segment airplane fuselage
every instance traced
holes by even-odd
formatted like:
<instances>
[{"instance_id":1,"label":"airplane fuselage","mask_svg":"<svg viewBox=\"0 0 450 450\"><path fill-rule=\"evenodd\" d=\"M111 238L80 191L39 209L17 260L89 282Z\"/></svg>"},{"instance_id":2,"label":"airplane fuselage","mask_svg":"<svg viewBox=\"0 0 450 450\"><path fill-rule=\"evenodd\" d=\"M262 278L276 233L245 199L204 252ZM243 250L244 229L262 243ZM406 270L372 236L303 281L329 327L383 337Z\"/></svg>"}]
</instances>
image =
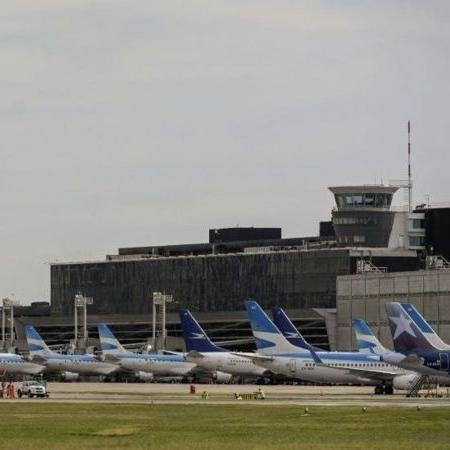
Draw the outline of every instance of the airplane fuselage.
<instances>
[{"instance_id":1,"label":"airplane fuselage","mask_svg":"<svg viewBox=\"0 0 450 450\"><path fill-rule=\"evenodd\" d=\"M130 354L119 355L114 355L118 360L121 368L131 371L141 371L153 374L159 376L185 376L191 373L196 366L194 363L186 361L182 356L172 355L159 355L130 353Z\"/></svg>"},{"instance_id":2,"label":"airplane fuselage","mask_svg":"<svg viewBox=\"0 0 450 450\"><path fill-rule=\"evenodd\" d=\"M261 377L267 375L267 371L266 369L255 364L250 359L235 355L229 352L202 352L198 357L188 354L186 359L209 371L218 371L227 373L238 376L250 376Z\"/></svg>"},{"instance_id":3,"label":"airplane fuselage","mask_svg":"<svg viewBox=\"0 0 450 450\"><path fill-rule=\"evenodd\" d=\"M261 359L255 363L276 373L282 374L286 376L314 382L342 384L362 384L375 385L380 384L380 380L373 376L374 372L384 373L396 373L396 375L406 374L405 370L381 361L377 355L368 355L360 353L332 352L324 352L319 354L324 364L317 364L311 357L306 354L297 354L275 355L271 356L272 359ZM372 376L366 374L370 372Z\"/></svg>"},{"instance_id":4,"label":"airplane fuselage","mask_svg":"<svg viewBox=\"0 0 450 450\"><path fill-rule=\"evenodd\" d=\"M118 367L115 365L105 362L99 361L92 355L71 355L53 354L44 357L45 364L47 371L56 372L66 372L64 371L75 373L82 375L92 375L96 376L101 375L108 375L116 371Z\"/></svg>"},{"instance_id":5,"label":"airplane fuselage","mask_svg":"<svg viewBox=\"0 0 450 450\"><path fill-rule=\"evenodd\" d=\"M449 362L450 358L450 351L432 350L418 350L408 354L421 360L422 363L418 362L412 362L406 358L404 354L393 352L382 356L383 360L395 364L399 367L409 370L413 370L424 375L444 378L448 382L450 382L450 366Z\"/></svg>"},{"instance_id":6,"label":"airplane fuselage","mask_svg":"<svg viewBox=\"0 0 450 450\"><path fill-rule=\"evenodd\" d=\"M42 372L44 369L43 365L36 364L26 360L22 356L13 354L4 354L0 356L0 374L23 374L36 375Z\"/></svg>"}]
</instances>

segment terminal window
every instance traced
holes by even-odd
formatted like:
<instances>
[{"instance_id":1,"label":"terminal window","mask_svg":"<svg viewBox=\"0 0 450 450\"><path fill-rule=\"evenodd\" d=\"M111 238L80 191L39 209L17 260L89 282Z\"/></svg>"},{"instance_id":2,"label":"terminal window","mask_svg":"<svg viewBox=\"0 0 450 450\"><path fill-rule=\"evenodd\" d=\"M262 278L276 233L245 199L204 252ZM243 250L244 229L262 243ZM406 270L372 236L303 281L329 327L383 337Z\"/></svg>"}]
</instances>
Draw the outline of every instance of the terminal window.
<instances>
[{"instance_id":1,"label":"terminal window","mask_svg":"<svg viewBox=\"0 0 450 450\"><path fill-rule=\"evenodd\" d=\"M425 220L423 219L418 218L414 218L412 219L408 219L409 228L412 229L424 229L425 227Z\"/></svg>"},{"instance_id":2,"label":"terminal window","mask_svg":"<svg viewBox=\"0 0 450 450\"><path fill-rule=\"evenodd\" d=\"M424 246L425 242L425 237L423 236L409 236L409 245L412 247L419 247Z\"/></svg>"},{"instance_id":3,"label":"terminal window","mask_svg":"<svg viewBox=\"0 0 450 450\"><path fill-rule=\"evenodd\" d=\"M334 224L339 225L377 225L377 218L375 217L347 217L343 216L345 217L335 217L333 220Z\"/></svg>"},{"instance_id":4,"label":"terminal window","mask_svg":"<svg viewBox=\"0 0 450 450\"><path fill-rule=\"evenodd\" d=\"M336 194L335 198L338 208L349 208L347 207L356 208L362 207L389 208L392 200L392 194L386 193L369 193L359 194Z\"/></svg>"}]
</instances>

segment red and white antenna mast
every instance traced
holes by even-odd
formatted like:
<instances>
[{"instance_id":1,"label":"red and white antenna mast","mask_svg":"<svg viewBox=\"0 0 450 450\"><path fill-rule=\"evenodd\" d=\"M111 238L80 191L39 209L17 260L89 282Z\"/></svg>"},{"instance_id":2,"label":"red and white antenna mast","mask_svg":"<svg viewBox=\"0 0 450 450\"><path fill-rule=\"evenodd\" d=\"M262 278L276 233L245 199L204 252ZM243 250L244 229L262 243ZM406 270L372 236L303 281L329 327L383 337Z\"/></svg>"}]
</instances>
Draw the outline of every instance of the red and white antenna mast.
<instances>
[{"instance_id":1,"label":"red and white antenna mast","mask_svg":"<svg viewBox=\"0 0 450 450\"><path fill-rule=\"evenodd\" d=\"M411 129L410 125L410 121L408 119L408 210L410 214L412 211L412 185L411 166L411 148L410 133Z\"/></svg>"}]
</instances>

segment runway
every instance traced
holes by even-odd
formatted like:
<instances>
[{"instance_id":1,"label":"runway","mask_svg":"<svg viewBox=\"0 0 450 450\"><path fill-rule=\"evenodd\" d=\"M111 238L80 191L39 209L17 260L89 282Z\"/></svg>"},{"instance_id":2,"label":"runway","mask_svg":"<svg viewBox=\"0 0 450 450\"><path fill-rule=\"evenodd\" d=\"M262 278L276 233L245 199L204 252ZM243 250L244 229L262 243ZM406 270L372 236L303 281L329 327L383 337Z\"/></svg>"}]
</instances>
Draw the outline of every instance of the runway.
<instances>
[{"instance_id":1,"label":"runway","mask_svg":"<svg viewBox=\"0 0 450 450\"><path fill-rule=\"evenodd\" d=\"M373 387L345 386L307 386L273 385L261 386L266 396L266 400L236 400L234 393L246 394L252 393L258 390L259 386L253 385L211 385L201 384L195 385L196 391L195 395L190 393L190 384L142 383L48 383L48 390L50 397L46 399L31 399L25 398L13 400L4 399L3 402L41 402L64 403L107 403L154 404L236 404L236 403L280 406L285 405L312 406L372 406L395 407L450 407L450 394L447 388L439 390L440 398L434 398L424 395L419 398L407 398L404 393L398 392L393 395L373 395ZM201 395L204 390L208 393L208 399L203 399Z\"/></svg>"}]
</instances>

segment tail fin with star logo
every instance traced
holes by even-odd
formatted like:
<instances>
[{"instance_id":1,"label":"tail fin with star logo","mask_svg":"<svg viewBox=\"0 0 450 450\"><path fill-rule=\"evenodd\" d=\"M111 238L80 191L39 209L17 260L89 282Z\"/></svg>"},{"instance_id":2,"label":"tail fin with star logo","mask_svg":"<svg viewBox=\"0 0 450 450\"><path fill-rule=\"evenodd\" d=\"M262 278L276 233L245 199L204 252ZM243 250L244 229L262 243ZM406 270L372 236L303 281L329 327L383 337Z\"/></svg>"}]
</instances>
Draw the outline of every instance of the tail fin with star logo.
<instances>
[{"instance_id":1,"label":"tail fin with star logo","mask_svg":"<svg viewBox=\"0 0 450 450\"><path fill-rule=\"evenodd\" d=\"M450 350L450 345L446 344L438 335L431 326L421 314L417 310L414 305L407 303L402 303L401 306L408 314L420 330L431 344L438 349L446 351Z\"/></svg>"},{"instance_id":2,"label":"tail fin with star logo","mask_svg":"<svg viewBox=\"0 0 450 450\"><path fill-rule=\"evenodd\" d=\"M390 302L385 304L394 345L395 351L406 355L418 353L428 350L436 350L436 346L433 346L416 324L402 304L398 302Z\"/></svg>"}]
</instances>

